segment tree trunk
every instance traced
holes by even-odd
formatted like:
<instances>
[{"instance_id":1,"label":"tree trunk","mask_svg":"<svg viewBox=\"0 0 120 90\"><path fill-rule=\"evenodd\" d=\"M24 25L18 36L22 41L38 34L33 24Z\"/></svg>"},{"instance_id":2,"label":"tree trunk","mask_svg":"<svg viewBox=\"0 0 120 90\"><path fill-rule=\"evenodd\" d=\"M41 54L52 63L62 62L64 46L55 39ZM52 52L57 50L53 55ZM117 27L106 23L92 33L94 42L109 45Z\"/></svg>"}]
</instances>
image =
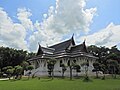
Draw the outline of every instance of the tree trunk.
<instances>
[{"instance_id":1,"label":"tree trunk","mask_svg":"<svg viewBox=\"0 0 120 90\"><path fill-rule=\"evenodd\" d=\"M76 70L76 77L78 77L78 72Z\"/></svg>"},{"instance_id":2,"label":"tree trunk","mask_svg":"<svg viewBox=\"0 0 120 90\"><path fill-rule=\"evenodd\" d=\"M28 81L30 79L31 71L30 69L28 76Z\"/></svg>"},{"instance_id":3,"label":"tree trunk","mask_svg":"<svg viewBox=\"0 0 120 90\"><path fill-rule=\"evenodd\" d=\"M70 66L70 80L72 80L72 66Z\"/></svg>"},{"instance_id":4,"label":"tree trunk","mask_svg":"<svg viewBox=\"0 0 120 90\"><path fill-rule=\"evenodd\" d=\"M105 81L105 75L104 73L103 78Z\"/></svg>"},{"instance_id":5,"label":"tree trunk","mask_svg":"<svg viewBox=\"0 0 120 90\"><path fill-rule=\"evenodd\" d=\"M30 77L30 76L29 74L28 77L28 81Z\"/></svg>"},{"instance_id":6,"label":"tree trunk","mask_svg":"<svg viewBox=\"0 0 120 90\"><path fill-rule=\"evenodd\" d=\"M112 68L112 79L114 77L113 74L114 70Z\"/></svg>"},{"instance_id":7,"label":"tree trunk","mask_svg":"<svg viewBox=\"0 0 120 90\"><path fill-rule=\"evenodd\" d=\"M12 76L8 76L8 77L10 81L10 77Z\"/></svg>"},{"instance_id":8,"label":"tree trunk","mask_svg":"<svg viewBox=\"0 0 120 90\"><path fill-rule=\"evenodd\" d=\"M116 75L115 66L114 69L114 77L116 80Z\"/></svg>"},{"instance_id":9,"label":"tree trunk","mask_svg":"<svg viewBox=\"0 0 120 90\"><path fill-rule=\"evenodd\" d=\"M88 67L85 67L85 72L87 78L88 76Z\"/></svg>"},{"instance_id":10,"label":"tree trunk","mask_svg":"<svg viewBox=\"0 0 120 90\"><path fill-rule=\"evenodd\" d=\"M22 79L22 73L20 76L20 79Z\"/></svg>"},{"instance_id":11,"label":"tree trunk","mask_svg":"<svg viewBox=\"0 0 120 90\"><path fill-rule=\"evenodd\" d=\"M62 78L64 78L64 72L62 70Z\"/></svg>"},{"instance_id":12,"label":"tree trunk","mask_svg":"<svg viewBox=\"0 0 120 90\"><path fill-rule=\"evenodd\" d=\"M96 71L96 78L98 78L98 71Z\"/></svg>"},{"instance_id":13,"label":"tree trunk","mask_svg":"<svg viewBox=\"0 0 120 90\"><path fill-rule=\"evenodd\" d=\"M52 81L54 78L54 71L52 69Z\"/></svg>"}]
</instances>

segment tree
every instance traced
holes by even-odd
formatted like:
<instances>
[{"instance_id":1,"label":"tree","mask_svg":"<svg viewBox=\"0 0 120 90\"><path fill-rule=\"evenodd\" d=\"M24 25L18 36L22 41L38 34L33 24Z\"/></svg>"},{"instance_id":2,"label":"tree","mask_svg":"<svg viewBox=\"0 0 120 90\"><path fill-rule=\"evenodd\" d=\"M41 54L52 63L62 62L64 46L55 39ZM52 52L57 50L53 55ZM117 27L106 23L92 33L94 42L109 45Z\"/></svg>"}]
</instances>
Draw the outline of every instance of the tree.
<instances>
[{"instance_id":1,"label":"tree","mask_svg":"<svg viewBox=\"0 0 120 90\"><path fill-rule=\"evenodd\" d=\"M66 65L62 63L61 65L62 69L62 78L64 78L64 74L67 69L66 70Z\"/></svg>"},{"instance_id":2,"label":"tree","mask_svg":"<svg viewBox=\"0 0 120 90\"><path fill-rule=\"evenodd\" d=\"M70 69L70 79L71 81L73 76L72 75L72 71L75 64L76 63L71 60L69 60L68 63L68 65Z\"/></svg>"},{"instance_id":3,"label":"tree","mask_svg":"<svg viewBox=\"0 0 120 90\"><path fill-rule=\"evenodd\" d=\"M107 71L106 66L104 64L100 64L100 69L103 73L103 74L102 80L105 80L105 74Z\"/></svg>"},{"instance_id":4,"label":"tree","mask_svg":"<svg viewBox=\"0 0 120 90\"><path fill-rule=\"evenodd\" d=\"M14 68L12 66L8 66L6 67L5 67L2 69L5 75L6 73L7 75L7 76L9 79L9 81L12 76L14 71Z\"/></svg>"},{"instance_id":5,"label":"tree","mask_svg":"<svg viewBox=\"0 0 120 90\"><path fill-rule=\"evenodd\" d=\"M15 48L4 47L0 47L0 67L2 70L3 67L10 66L14 66L12 67L19 65L24 61L27 60L32 57L35 56L35 53L31 53L33 52L29 53L27 51L14 49Z\"/></svg>"},{"instance_id":6,"label":"tree","mask_svg":"<svg viewBox=\"0 0 120 90\"><path fill-rule=\"evenodd\" d=\"M80 73L80 67L77 63L76 65L76 60L69 60L68 63L68 65L70 69L70 79L71 81L73 76L72 75L72 70L75 69L77 74L78 74L79 71Z\"/></svg>"},{"instance_id":7,"label":"tree","mask_svg":"<svg viewBox=\"0 0 120 90\"><path fill-rule=\"evenodd\" d=\"M88 76L88 72L89 62L87 62L89 61L85 62L82 64L80 65L84 68L85 74L85 76L84 81L88 81L86 82L90 81L90 80Z\"/></svg>"},{"instance_id":8,"label":"tree","mask_svg":"<svg viewBox=\"0 0 120 90\"><path fill-rule=\"evenodd\" d=\"M27 68L29 65L29 63L25 61L24 60L21 64L21 65L23 68L23 73L22 71L23 75L25 70L26 72L28 68Z\"/></svg>"},{"instance_id":9,"label":"tree","mask_svg":"<svg viewBox=\"0 0 120 90\"><path fill-rule=\"evenodd\" d=\"M111 60L109 59L114 60L116 60L119 64L120 62L120 49L119 51L116 45L112 47L111 46L111 50L110 48L106 48L105 46L101 47L98 47L94 45L92 45L88 47L88 49L89 53L90 53L95 56L99 58L97 60L100 64L105 65L105 70L106 68L105 72L106 74L107 72L106 71L110 71L108 67L107 69L108 65L108 59ZM117 68L116 73L119 73L119 69L118 70Z\"/></svg>"},{"instance_id":10,"label":"tree","mask_svg":"<svg viewBox=\"0 0 120 90\"><path fill-rule=\"evenodd\" d=\"M18 66L15 66L14 75L15 75L15 79L21 79L22 77L22 73L23 69L20 65L16 65Z\"/></svg>"},{"instance_id":11,"label":"tree","mask_svg":"<svg viewBox=\"0 0 120 90\"><path fill-rule=\"evenodd\" d=\"M12 69L7 69L6 73L7 73L9 79L9 81L12 76L14 72L14 68L10 68Z\"/></svg>"},{"instance_id":12,"label":"tree","mask_svg":"<svg viewBox=\"0 0 120 90\"><path fill-rule=\"evenodd\" d=\"M31 74L31 70L35 68L31 65L29 65L28 67L27 65L27 70L29 70L28 77L28 81L29 79Z\"/></svg>"},{"instance_id":13,"label":"tree","mask_svg":"<svg viewBox=\"0 0 120 90\"><path fill-rule=\"evenodd\" d=\"M100 63L97 62L93 63L94 68L93 71L94 72L96 72L96 78L99 78L98 74L100 70Z\"/></svg>"},{"instance_id":14,"label":"tree","mask_svg":"<svg viewBox=\"0 0 120 90\"><path fill-rule=\"evenodd\" d=\"M48 73L50 76L51 78L51 75L53 80L54 77L54 66L56 62L56 59L52 58L50 58L47 62Z\"/></svg>"},{"instance_id":15,"label":"tree","mask_svg":"<svg viewBox=\"0 0 120 90\"><path fill-rule=\"evenodd\" d=\"M117 61L115 60L108 60L107 63L108 63L108 67L109 71L112 75L113 78L116 78L116 74L117 68L119 65Z\"/></svg>"},{"instance_id":16,"label":"tree","mask_svg":"<svg viewBox=\"0 0 120 90\"><path fill-rule=\"evenodd\" d=\"M80 65L76 64L75 63L74 68L76 71L76 75L78 78L78 73L82 71L79 69L81 69Z\"/></svg>"}]
</instances>

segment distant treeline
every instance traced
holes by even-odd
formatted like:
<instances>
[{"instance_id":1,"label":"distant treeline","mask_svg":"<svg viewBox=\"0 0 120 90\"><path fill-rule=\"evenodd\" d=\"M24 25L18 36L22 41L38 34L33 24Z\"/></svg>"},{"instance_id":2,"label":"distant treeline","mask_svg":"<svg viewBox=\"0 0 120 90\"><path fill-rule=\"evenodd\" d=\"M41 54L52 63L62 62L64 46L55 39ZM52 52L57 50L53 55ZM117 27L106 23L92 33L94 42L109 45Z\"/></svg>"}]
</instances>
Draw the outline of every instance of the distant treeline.
<instances>
[{"instance_id":1,"label":"distant treeline","mask_svg":"<svg viewBox=\"0 0 120 90\"><path fill-rule=\"evenodd\" d=\"M9 66L13 66L13 67L17 65L19 65L24 61L36 55L34 54L36 53L28 53L28 52L23 50L19 50L7 47L0 47L0 68L2 69L4 67Z\"/></svg>"},{"instance_id":2,"label":"distant treeline","mask_svg":"<svg viewBox=\"0 0 120 90\"><path fill-rule=\"evenodd\" d=\"M98 57L98 62L104 64L108 63L107 62L107 60L114 60L118 62L119 64L120 62L120 50L116 47L118 46L114 46L110 48L108 48L104 46L102 47L98 47L94 45L92 45L88 47L88 52L93 55L97 57Z\"/></svg>"}]
</instances>

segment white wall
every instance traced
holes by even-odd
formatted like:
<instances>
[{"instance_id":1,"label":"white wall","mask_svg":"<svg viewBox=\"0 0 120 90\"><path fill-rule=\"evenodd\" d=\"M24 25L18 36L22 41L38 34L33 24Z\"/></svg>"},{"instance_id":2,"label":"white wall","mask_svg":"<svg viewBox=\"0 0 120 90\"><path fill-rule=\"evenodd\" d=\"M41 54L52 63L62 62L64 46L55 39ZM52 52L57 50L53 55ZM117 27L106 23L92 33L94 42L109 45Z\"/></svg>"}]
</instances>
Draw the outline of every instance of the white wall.
<instances>
[{"instance_id":1,"label":"white wall","mask_svg":"<svg viewBox=\"0 0 120 90\"><path fill-rule=\"evenodd\" d=\"M39 68L32 70L32 74L35 74L37 76L48 76L48 73L47 64L46 60L38 60L39 66ZM80 65L84 62L86 62L87 59L89 62L88 74L91 75L95 74L92 72L93 68L93 63L95 60L96 59L88 58L81 57L80 58L76 58L72 59L77 61L75 62ZM54 75L57 76L62 76L62 67L60 67L60 60L62 60L62 61L66 66L69 59L58 59L54 67ZM67 69L64 74L65 76L69 77L70 75L70 70L68 66ZM81 67L81 72L77 75L84 75L85 73L84 74L84 69L85 68ZM76 71L74 70L72 70L73 74L73 76L76 76ZM33 64L35 65L35 61Z\"/></svg>"}]
</instances>

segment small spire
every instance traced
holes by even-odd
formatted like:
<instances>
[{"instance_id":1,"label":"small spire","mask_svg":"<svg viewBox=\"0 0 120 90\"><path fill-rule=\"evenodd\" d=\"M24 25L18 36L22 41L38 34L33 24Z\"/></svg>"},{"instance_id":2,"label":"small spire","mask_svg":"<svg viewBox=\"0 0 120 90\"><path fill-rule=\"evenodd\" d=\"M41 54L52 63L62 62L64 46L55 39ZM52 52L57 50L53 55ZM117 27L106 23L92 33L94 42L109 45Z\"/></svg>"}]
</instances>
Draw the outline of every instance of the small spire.
<instances>
[{"instance_id":1,"label":"small spire","mask_svg":"<svg viewBox=\"0 0 120 90\"><path fill-rule=\"evenodd\" d=\"M39 47L38 48L37 54L35 55L39 55L43 54L43 53L40 43L39 45L39 41L38 43Z\"/></svg>"},{"instance_id":2,"label":"small spire","mask_svg":"<svg viewBox=\"0 0 120 90\"><path fill-rule=\"evenodd\" d=\"M85 38L83 43L87 42L86 41L86 38Z\"/></svg>"},{"instance_id":3,"label":"small spire","mask_svg":"<svg viewBox=\"0 0 120 90\"><path fill-rule=\"evenodd\" d=\"M75 45L74 36L74 32L71 38L72 44Z\"/></svg>"},{"instance_id":4,"label":"small spire","mask_svg":"<svg viewBox=\"0 0 120 90\"><path fill-rule=\"evenodd\" d=\"M74 33L73 32L72 39L74 37Z\"/></svg>"},{"instance_id":5,"label":"small spire","mask_svg":"<svg viewBox=\"0 0 120 90\"><path fill-rule=\"evenodd\" d=\"M87 53L88 52L86 46L85 41L86 43L86 39L85 37L83 44L84 51Z\"/></svg>"}]
</instances>

